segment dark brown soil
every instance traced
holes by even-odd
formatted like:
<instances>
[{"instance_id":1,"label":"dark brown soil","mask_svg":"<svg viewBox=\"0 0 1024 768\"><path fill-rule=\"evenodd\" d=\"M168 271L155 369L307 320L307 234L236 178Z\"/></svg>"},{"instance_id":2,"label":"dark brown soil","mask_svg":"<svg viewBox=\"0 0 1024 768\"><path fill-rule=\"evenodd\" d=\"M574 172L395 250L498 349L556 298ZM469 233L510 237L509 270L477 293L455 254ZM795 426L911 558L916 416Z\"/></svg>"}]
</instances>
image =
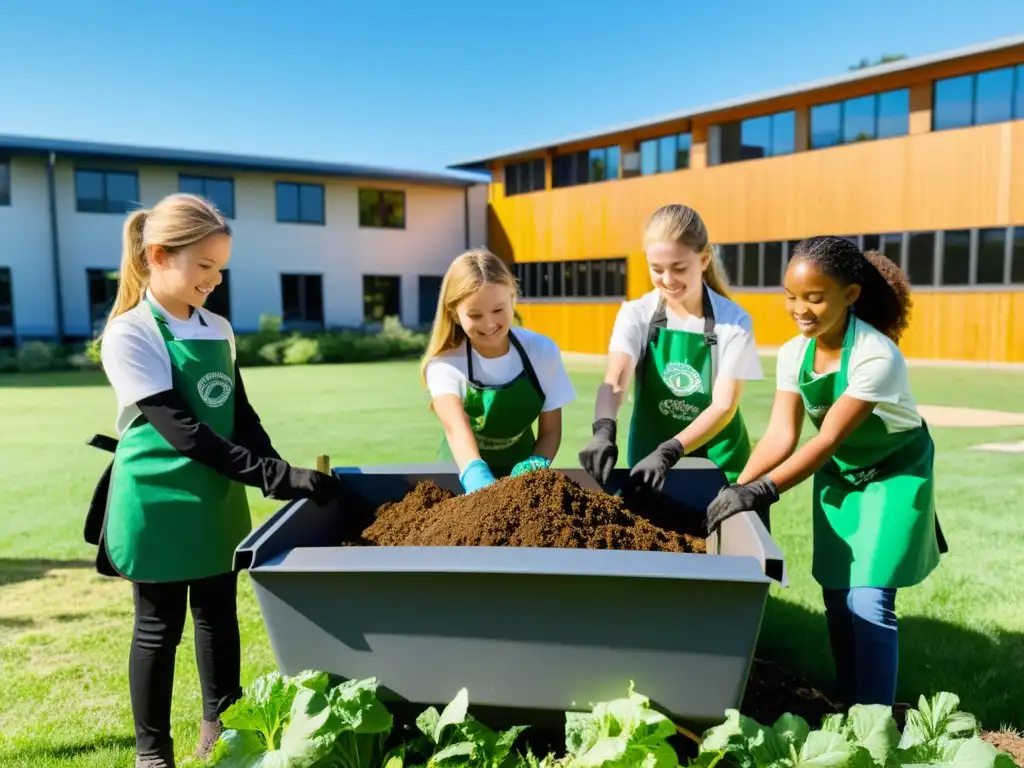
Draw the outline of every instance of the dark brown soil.
<instances>
[{"instance_id":1,"label":"dark brown soil","mask_svg":"<svg viewBox=\"0 0 1024 768\"><path fill-rule=\"evenodd\" d=\"M429 481L421 482L400 501L382 505L376 512L375 521L362 532L363 544L390 546L505 546L633 550L706 553L705 540L695 529L699 517L680 508L673 513L671 500L645 500L643 516L630 510L624 498L586 489L556 470L543 470L512 478L502 478L490 486L472 494L457 495ZM657 526L649 517L663 523Z\"/></svg>"},{"instance_id":2,"label":"dark brown soil","mask_svg":"<svg viewBox=\"0 0 1024 768\"><path fill-rule=\"evenodd\" d=\"M802 717L815 729L826 715L846 711L845 707L814 687L810 683L773 662L755 658L740 709L741 713L764 725L770 725L787 712Z\"/></svg>"}]
</instances>

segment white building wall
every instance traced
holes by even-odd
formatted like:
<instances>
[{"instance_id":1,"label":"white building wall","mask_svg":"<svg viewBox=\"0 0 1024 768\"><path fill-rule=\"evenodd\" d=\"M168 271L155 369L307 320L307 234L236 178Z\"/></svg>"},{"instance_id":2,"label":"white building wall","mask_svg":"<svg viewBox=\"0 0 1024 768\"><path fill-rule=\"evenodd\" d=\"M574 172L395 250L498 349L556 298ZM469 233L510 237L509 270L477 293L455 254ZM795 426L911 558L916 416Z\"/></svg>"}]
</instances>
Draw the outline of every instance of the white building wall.
<instances>
[{"instance_id":1,"label":"white building wall","mask_svg":"<svg viewBox=\"0 0 1024 768\"><path fill-rule=\"evenodd\" d=\"M0 205L0 267L10 268L12 276L14 320L16 333L33 336L48 336L54 334L56 327L51 236L46 168L42 161L30 159L12 158L10 162L11 184L11 206Z\"/></svg>"},{"instance_id":2,"label":"white building wall","mask_svg":"<svg viewBox=\"0 0 1024 768\"><path fill-rule=\"evenodd\" d=\"M401 276L401 316L404 324L415 325L419 317L419 275L441 276L451 260L467 246L486 243L487 187L481 183L468 191L460 187L436 187L398 182L379 182L157 166L136 166L117 163L80 163L58 160L55 172L65 332L68 336L91 336L86 269L118 269L124 214L76 212L74 168L136 170L142 205L149 206L178 189L178 172L234 178L235 206L233 253L230 263L231 319L237 332L255 331L261 313L281 314L281 273L314 273L322 275L325 324L329 327L361 325L363 318L363 274ZM12 159L12 207L0 207L0 265L13 268L16 333L20 336L51 336L55 334L51 245L45 162L38 159ZM325 187L325 225L276 222L275 180L320 183ZM405 191L405 229L360 228L357 190L366 186Z\"/></svg>"}]
</instances>

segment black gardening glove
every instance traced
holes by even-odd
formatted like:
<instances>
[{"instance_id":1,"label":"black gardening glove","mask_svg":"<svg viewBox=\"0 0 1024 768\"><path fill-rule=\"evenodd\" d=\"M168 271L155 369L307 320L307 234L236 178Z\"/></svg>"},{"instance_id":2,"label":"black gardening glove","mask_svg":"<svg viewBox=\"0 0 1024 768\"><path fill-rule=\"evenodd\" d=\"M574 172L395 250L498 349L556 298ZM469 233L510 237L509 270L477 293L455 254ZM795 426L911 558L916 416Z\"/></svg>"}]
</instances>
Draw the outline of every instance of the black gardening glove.
<instances>
[{"instance_id":1,"label":"black gardening glove","mask_svg":"<svg viewBox=\"0 0 1024 768\"><path fill-rule=\"evenodd\" d=\"M593 438L578 455L582 466L595 480L602 484L606 483L617 461L618 453L616 442L617 421L607 418L603 418L593 422Z\"/></svg>"},{"instance_id":2,"label":"black gardening glove","mask_svg":"<svg viewBox=\"0 0 1024 768\"><path fill-rule=\"evenodd\" d=\"M309 498L319 505L324 505L340 497L342 488L340 480L336 475L324 473L313 469L290 467L284 481L274 490L273 497L280 499L294 499Z\"/></svg>"},{"instance_id":3,"label":"black gardening glove","mask_svg":"<svg viewBox=\"0 0 1024 768\"><path fill-rule=\"evenodd\" d=\"M769 507L780 498L775 485L766 474L759 478L746 484L734 484L722 489L708 507L705 522L708 533L713 533L725 519L744 511L766 512Z\"/></svg>"},{"instance_id":4,"label":"black gardening glove","mask_svg":"<svg viewBox=\"0 0 1024 768\"><path fill-rule=\"evenodd\" d=\"M655 491L660 492L664 485L668 472L684 454L684 448L678 439L673 438L662 443L652 452L634 466L630 474L629 488L631 492Z\"/></svg>"}]
</instances>

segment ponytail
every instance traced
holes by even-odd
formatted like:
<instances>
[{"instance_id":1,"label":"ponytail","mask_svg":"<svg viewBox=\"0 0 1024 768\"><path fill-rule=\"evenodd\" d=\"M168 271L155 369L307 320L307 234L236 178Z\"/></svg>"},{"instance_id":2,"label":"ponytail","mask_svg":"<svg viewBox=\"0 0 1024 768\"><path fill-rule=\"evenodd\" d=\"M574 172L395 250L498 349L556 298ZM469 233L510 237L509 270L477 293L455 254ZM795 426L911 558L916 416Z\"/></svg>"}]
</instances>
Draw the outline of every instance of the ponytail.
<instances>
[{"instance_id":1,"label":"ponytail","mask_svg":"<svg viewBox=\"0 0 1024 768\"><path fill-rule=\"evenodd\" d=\"M720 295L727 298L729 296L728 289L728 281L718 256L717 249L709 243L704 253L708 259L708 264L704 271L703 278L704 282L711 290Z\"/></svg>"},{"instance_id":2,"label":"ponytail","mask_svg":"<svg viewBox=\"0 0 1024 768\"><path fill-rule=\"evenodd\" d=\"M149 211L144 209L133 211L123 225L122 252L117 291L115 301L107 320L107 327L113 319L136 306L141 300L148 281L149 272L143 233Z\"/></svg>"},{"instance_id":3,"label":"ponytail","mask_svg":"<svg viewBox=\"0 0 1024 768\"><path fill-rule=\"evenodd\" d=\"M231 235L231 229L225 217L210 201L200 196L184 193L175 193L164 198L151 209L138 209L129 214L123 226L122 253L115 301L107 320L107 326L118 316L134 308L142 299L150 279L150 270L146 250L148 245L159 245L170 252L189 246L213 234Z\"/></svg>"},{"instance_id":4,"label":"ponytail","mask_svg":"<svg viewBox=\"0 0 1024 768\"><path fill-rule=\"evenodd\" d=\"M856 316L885 335L897 344L909 325L912 306L910 283L901 268L879 251L862 252L849 240L834 236L818 236L801 241L795 248L791 261L805 259L842 285L860 285L861 292L852 309Z\"/></svg>"}]
</instances>

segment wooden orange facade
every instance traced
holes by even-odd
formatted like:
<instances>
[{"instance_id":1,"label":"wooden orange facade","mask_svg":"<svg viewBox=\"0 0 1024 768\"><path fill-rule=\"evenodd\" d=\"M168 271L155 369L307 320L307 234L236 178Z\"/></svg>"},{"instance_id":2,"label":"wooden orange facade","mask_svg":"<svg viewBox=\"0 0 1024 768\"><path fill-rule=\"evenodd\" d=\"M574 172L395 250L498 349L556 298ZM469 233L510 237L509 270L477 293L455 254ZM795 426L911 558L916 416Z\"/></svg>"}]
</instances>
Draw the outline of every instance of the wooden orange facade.
<instances>
[{"instance_id":1,"label":"wooden orange facade","mask_svg":"<svg viewBox=\"0 0 1024 768\"><path fill-rule=\"evenodd\" d=\"M815 234L901 236L905 233L967 231L975 244L978 230L1006 229L1010 238L1019 230L1024 248L1024 119L1024 111L1004 121L943 130L932 130L933 86L935 79L1024 63L1024 44L816 90L661 124L491 160L489 243L493 250L510 261L522 263L627 258L626 299L651 289L640 239L645 220L660 205L679 201L699 210L715 243L739 244L797 240ZM913 323L902 345L909 357L1024 363L1024 286L1013 278L1000 285L942 285L915 287ZM615 145L625 152L635 150L638 140L685 130L692 139L688 167L678 170L553 188L552 159L571 151ZM896 88L909 88L909 128L905 135L810 149L807 131L811 106ZM521 306L525 324L554 337L565 351L604 353L620 299L524 299ZM722 122L780 112L795 109L795 151L785 155L717 164L709 163L708 136ZM781 290L769 280L763 288L736 288L733 296L751 312L759 345L775 347L796 333L783 308ZM506 196L502 172L505 162L544 158L545 188ZM1024 82L1020 83L1019 105L1024 110Z\"/></svg>"}]
</instances>

